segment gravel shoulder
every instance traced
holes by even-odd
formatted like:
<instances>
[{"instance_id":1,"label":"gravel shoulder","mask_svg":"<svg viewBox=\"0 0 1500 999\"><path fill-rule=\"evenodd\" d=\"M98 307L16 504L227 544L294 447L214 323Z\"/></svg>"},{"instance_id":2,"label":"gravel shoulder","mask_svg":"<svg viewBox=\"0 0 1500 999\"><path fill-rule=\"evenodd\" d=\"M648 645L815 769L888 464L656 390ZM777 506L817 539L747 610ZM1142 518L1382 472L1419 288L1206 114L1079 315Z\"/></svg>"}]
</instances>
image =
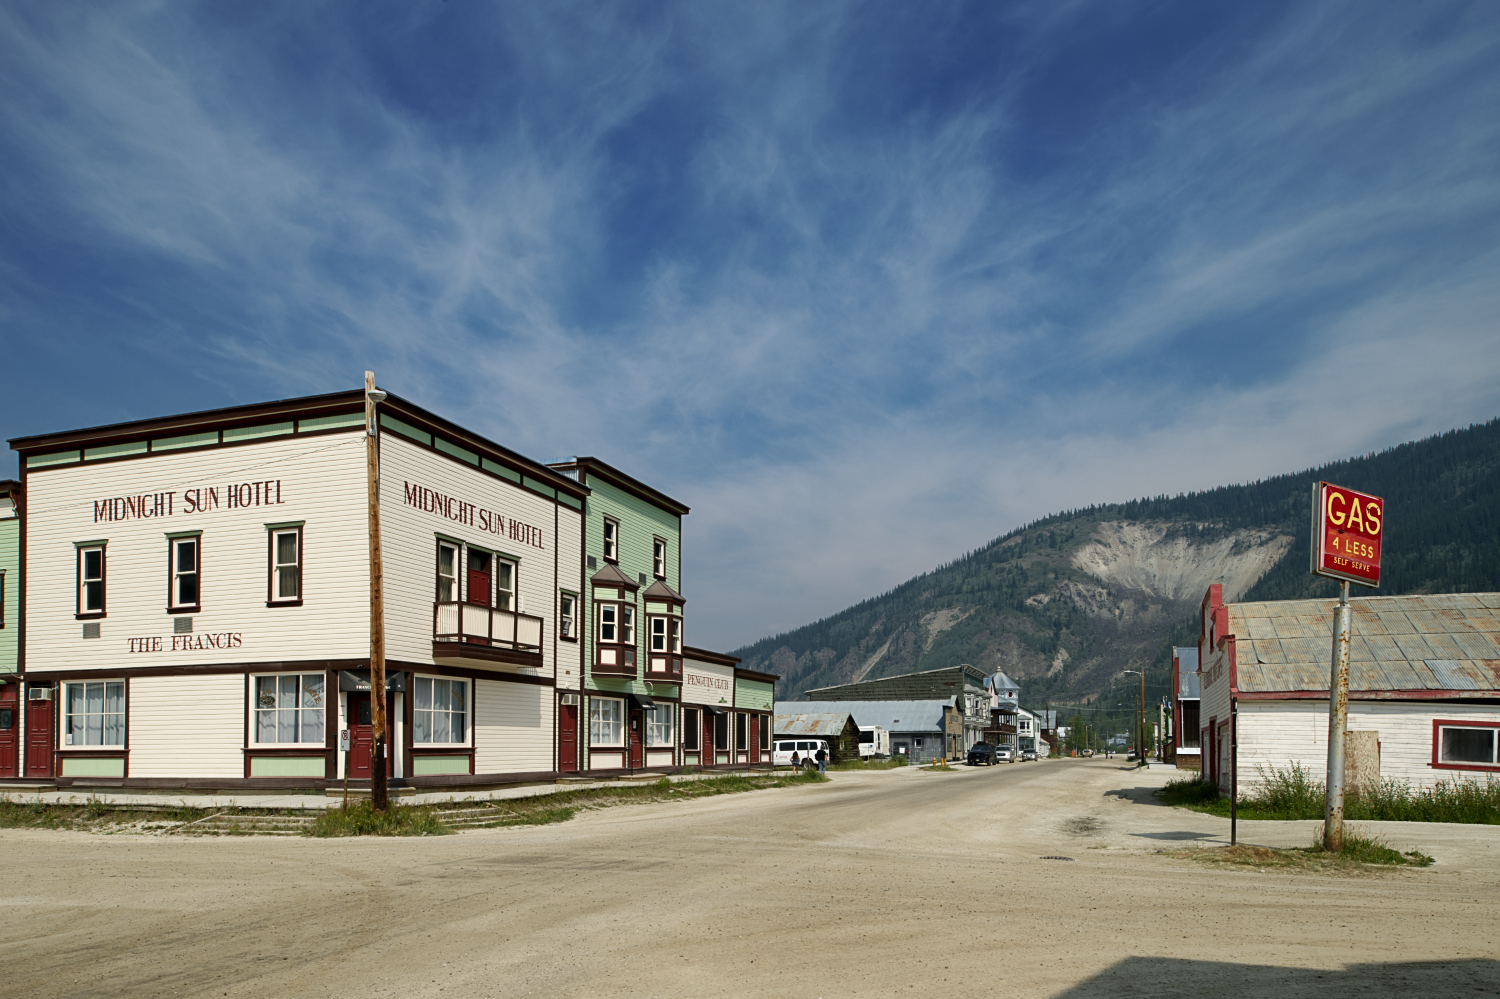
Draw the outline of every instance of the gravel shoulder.
<instances>
[{"instance_id":1,"label":"gravel shoulder","mask_svg":"<svg viewBox=\"0 0 1500 999\"><path fill-rule=\"evenodd\" d=\"M561 825L491 830L418 840L195 839L5 830L0 838L9 871L0 890L0 996L318 996L359 992L373 995L814 996L1081 996L1322 995L1355 989L1423 996L1500 990L1494 897L1500 885L1500 828L1365 823L1400 848L1419 847L1438 858L1434 867L1351 878L1215 869L1159 853L1189 844L1227 841L1228 820L1145 802L1150 790L1179 774L1169 768L1125 770L1115 761L1067 760L938 773L902 771L832 773L827 784L591 811ZM1241 823L1242 842L1305 846L1313 823Z\"/></svg>"}]
</instances>

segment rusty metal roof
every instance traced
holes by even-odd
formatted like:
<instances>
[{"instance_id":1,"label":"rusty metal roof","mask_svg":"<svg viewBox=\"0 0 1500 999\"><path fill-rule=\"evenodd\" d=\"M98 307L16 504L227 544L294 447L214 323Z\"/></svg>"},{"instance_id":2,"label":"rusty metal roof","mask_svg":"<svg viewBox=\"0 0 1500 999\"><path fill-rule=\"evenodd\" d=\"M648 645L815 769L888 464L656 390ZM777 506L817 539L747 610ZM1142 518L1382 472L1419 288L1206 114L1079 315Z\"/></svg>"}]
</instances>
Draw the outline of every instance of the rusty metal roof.
<instances>
[{"instance_id":1,"label":"rusty metal roof","mask_svg":"<svg viewBox=\"0 0 1500 999\"><path fill-rule=\"evenodd\" d=\"M774 721L774 731L776 736L798 736L835 738L844 732L852 716L849 712L816 712L784 713L780 711L779 706Z\"/></svg>"},{"instance_id":2,"label":"rusty metal roof","mask_svg":"<svg viewBox=\"0 0 1500 999\"><path fill-rule=\"evenodd\" d=\"M1474 593L1357 598L1350 600L1353 618L1349 687L1351 691L1477 691L1488 697L1500 689L1500 593ZM1335 599L1228 604L1231 632L1236 638L1238 688L1246 692L1327 691L1329 684Z\"/></svg>"}]
</instances>

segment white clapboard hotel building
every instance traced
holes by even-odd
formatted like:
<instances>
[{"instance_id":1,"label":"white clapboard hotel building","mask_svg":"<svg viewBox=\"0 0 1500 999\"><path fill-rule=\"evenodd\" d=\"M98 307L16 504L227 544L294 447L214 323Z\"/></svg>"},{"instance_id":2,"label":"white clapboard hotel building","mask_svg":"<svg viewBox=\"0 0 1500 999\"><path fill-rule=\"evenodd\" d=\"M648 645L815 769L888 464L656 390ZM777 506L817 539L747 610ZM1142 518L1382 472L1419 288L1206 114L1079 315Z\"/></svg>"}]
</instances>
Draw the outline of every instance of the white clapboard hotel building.
<instances>
[{"instance_id":1,"label":"white clapboard hotel building","mask_svg":"<svg viewBox=\"0 0 1500 999\"><path fill-rule=\"evenodd\" d=\"M353 391L15 440L29 503L23 536L22 744L17 779L134 787L232 788L317 787L371 777L369 551L364 393ZM379 408L380 509L392 777L409 785L461 786L556 776L559 703L577 703L582 663L573 608L584 589L583 530L586 486L391 395ZM339 752L339 731L348 727L353 749Z\"/></svg>"}]
</instances>

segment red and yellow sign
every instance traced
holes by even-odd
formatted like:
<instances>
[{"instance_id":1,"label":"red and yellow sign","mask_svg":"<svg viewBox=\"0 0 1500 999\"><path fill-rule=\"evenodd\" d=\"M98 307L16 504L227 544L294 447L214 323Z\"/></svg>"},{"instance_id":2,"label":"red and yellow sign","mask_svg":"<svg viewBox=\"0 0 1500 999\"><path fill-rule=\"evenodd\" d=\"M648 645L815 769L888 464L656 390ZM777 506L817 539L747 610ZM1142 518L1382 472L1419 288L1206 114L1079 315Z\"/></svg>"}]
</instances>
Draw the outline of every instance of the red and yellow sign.
<instances>
[{"instance_id":1,"label":"red and yellow sign","mask_svg":"<svg viewBox=\"0 0 1500 999\"><path fill-rule=\"evenodd\" d=\"M1379 585L1381 552L1385 512L1383 499L1325 482L1316 483L1313 493L1312 573L1375 587Z\"/></svg>"}]
</instances>

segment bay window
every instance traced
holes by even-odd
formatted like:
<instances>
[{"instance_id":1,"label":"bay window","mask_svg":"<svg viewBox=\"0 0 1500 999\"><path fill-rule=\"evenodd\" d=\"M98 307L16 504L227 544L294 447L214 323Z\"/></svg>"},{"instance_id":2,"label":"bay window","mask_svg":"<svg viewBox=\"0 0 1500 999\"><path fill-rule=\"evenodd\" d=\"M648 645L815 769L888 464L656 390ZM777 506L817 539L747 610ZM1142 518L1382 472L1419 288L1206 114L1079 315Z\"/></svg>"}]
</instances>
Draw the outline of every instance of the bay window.
<instances>
[{"instance_id":1,"label":"bay window","mask_svg":"<svg viewBox=\"0 0 1500 999\"><path fill-rule=\"evenodd\" d=\"M259 744L324 744L326 720L325 674L320 673L262 675L253 677L255 742Z\"/></svg>"},{"instance_id":2,"label":"bay window","mask_svg":"<svg viewBox=\"0 0 1500 999\"><path fill-rule=\"evenodd\" d=\"M64 746L123 746L125 730L125 681L91 681L64 684Z\"/></svg>"},{"instance_id":3,"label":"bay window","mask_svg":"<svg viewBox=\"0 0 1500 999\"><path fill-rule=\"evenodd\" d=\"M634 607L627 604L602 602L597 604L599 617L598 626L598 641L605 643L628 645L634 644Z\"/></svg>"},{"instance_id":4,"label":"bay window","mask_svg":"<svg viewBox=\"0 0 1500 999\"><path fill-rule=\"evenodd\" d=\"M596 746L624 746L623 721L624 715L623 700L610 698L590 697L590 744Z\"/></svg>"},{"instance_id":5,"label":"bay window","mask_svg":"<svg viewBox=\"0 0 1500 999\"><path fill-rule=\"evenodd\" d=\"M653 616L650 620L650 647L652 652L676 655L681 655L681 621L675 617Z\"/></svg>"},{"instance_id":6,"label":"bay window","mask_svg":"<svg viewBox=\"0 0 1500 999\"><path fill-rule=\"evenodd\" d=\"M413 721L414 725L413 742L419 745L466 745L468 734L468 681L460 679L417 677L415 681Z\"/></svg>"},{"instance_id":7,"label":"bay window","mask_svg":"<svg viewBox=\"0 0 1500 999\"><path fill-rule=\"evenodd\" d=\"M651 747L674 747L674 720L676 705L669 703L657 703L647 711L646 746Z\"/></svg>"}]
</instances>

